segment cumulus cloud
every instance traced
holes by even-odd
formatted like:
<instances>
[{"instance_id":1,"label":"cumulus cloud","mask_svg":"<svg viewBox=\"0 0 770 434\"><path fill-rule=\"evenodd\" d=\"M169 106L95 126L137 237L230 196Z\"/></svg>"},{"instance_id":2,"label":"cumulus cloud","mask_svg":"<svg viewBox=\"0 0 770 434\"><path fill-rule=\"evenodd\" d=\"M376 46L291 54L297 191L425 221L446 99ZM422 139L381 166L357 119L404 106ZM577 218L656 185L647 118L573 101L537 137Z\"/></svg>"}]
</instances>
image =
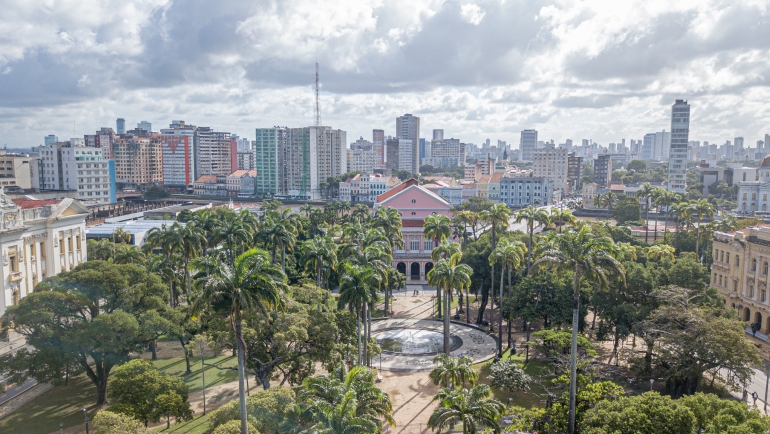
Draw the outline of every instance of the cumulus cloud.
<instances>
[{"instance_id":1,"label":"cumulus cloud","mask_svg":"<svg viewBox=\"0 0 770 434\"><path fill-rule=\"evenodd\" d=\"M392 135L396 116L408 111L422 116L424 131L443 127L448 134L472 142L498 138L516 143L520 129L537 128L545 139L588 138L603 142L642 137L645 132L667 128L669 107L675 98L689 99L693 107L691 138L718 142L741 134L751 143L770 129L770 6L765 1L665 1L631 0L610 5L600 0L377 0L254 0L91 0L44 2L11 1L4 5L0 34L0 132L11 147L37 145L47 133L69 136L74 121L82 134L114 123L114 118L149 119L159 126L178 118L251 137L255 127L280 124L301 125L312 123L314 64L321 64L323 122L348 130L351 137L370 136L372 128L383 128Z\"/></svg>"}]
</instances>

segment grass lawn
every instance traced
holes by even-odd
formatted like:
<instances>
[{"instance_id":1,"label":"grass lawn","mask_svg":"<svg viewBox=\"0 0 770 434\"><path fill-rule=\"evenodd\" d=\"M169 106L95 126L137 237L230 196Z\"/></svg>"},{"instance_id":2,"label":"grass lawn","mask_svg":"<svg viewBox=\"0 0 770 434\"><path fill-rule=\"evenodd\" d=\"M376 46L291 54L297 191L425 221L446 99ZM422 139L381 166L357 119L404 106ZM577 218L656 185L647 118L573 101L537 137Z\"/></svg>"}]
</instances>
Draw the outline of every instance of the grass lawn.
<instances>
[{"instance_id":1,"label":"grass lawn","mask_svg":"<svg viewBox=\"0 0 770 434\"><path fill-rule=\"evenodd\" d=\"M189 387L191 392L200 391L202 387L201 370L200 357L191 359L191 374L185 376L186 365L185 358L179 358L159 359L152 362L162 372L167 374L181 377ZM237 357L229 355L225 356L214 357L204 359L207 365L205 369L205 374L206 388L238 380L238 375L236 370L221 370L207 364L213 364L220 367L237 367Z\"/></svg>"},{"instance_id":2,"label":"grass lawn","mask_svg":"<svg viewBox=\"0 0 770 434\"><path fill-rule=\"evenodd\" d=\"M56 387L46 392L0 420L0 433L48 434L59 430L59 423L63 422L65 428L75 426L84 423L83 408L88 408L89 419L92 419L96 412L94 407L96 399L96 389L93 384L84 374L70 380L69 385Z\"/></svg>"},{"instance_id":3,"label":"grass lawn","mask_svg":"<svg viewBox=\"0 0 770 434\"><path fill-rule=\"evenodd\" d=\"M191 421L179 423L172 423L169 429L165 424L154 429L153 432L160 432L168 434L202 434L209 428L209 421L211 413L204 416L197 416Z\"/></svg>"},{"instance_id":4,"label":"grass lawn","mask_svg":"<svg viewBox=\"0 0 770 434\"><path fill-rule=\"evenodd\" d=\"M494 388L491 388L494 398L507 405L508 405L508 399L511 398L511 405L528 408L533 407L541 407L544 405L541 401L547 393L537 381L544 383L548 382L552 378L546 362L531 360L528 364L524 365L524 354L515 354L512 359L522 366L525 372L532 377L534 381L530 384L530 390L525 392L510 392ZM491 360L481 364L475 365L480 374L479 379L479 384L489 384L487 378L491 370L492 361ZM503 356L503 360L508 359L510 350L506 350Z\"/></svg>"}]
</instances>

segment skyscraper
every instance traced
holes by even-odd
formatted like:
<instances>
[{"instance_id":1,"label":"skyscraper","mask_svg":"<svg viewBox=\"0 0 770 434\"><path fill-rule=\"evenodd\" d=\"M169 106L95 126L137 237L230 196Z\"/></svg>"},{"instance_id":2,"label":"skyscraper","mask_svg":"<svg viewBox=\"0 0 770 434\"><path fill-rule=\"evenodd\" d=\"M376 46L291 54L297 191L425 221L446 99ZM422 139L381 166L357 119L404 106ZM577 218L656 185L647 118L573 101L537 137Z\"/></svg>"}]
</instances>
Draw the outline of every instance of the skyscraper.
<instances>
[{"instance_id":1,"label":"skyscraper","mask_svg":"<svg viewBox=\"0 0 770 434\"><path fill-rule=\"evenodd\" d=\"M687 158L689 135L690 106L685 100L676 100L672 108L671 140L669 158L669 166L668 187L669 191L673 191L684 194L686 189L686 178Z\"/></svg>"},{"instance_id":2,"label":"skyscraper","mask_svg":"<svg viewBox=\"0 0 770 434\"><path fill-rule=\"evenodd\" d=\"M537 145L538 132L535 130L523 130L521 133L519 149L520 149L520 157L521 161L533 161L534 151Z\"/></svg>"},{"instance_id":3,"label":"skyscraper","mask_svg":"<svg viewBox=\"0 0 770 434\"><path fill-rule=\"evenodd\" d=\"M400 139L411 140L412 148L412 155L411 162L412 166L411 173L415 174L419 173L419 149L420 127L420 118L407 113L404 115L396 119L396 137ZM403 163L399 165L403 167Z\"/></svg>"},{"instance_id":4,"label":"skyscraper","mask_svg":"<svg viewBox=\"0 0 770 434\"><path fill-rule=\"evenodd\" d=\"M168 129L160 129L163 160L163 183L168 186L183 187L193 183L196 179L196 160L195 143L197 127L192 125L187 125L184 121L178 120L173 120Z\"/></svg>"},{"instance_id":5,"label":"skyscraper","mask_svg":"<svg viewBox=\"0 0 770 434\"><path fill-rule=\"evenodd\" d=\"M125 119L123 118L118 118L116 121L116 128L117 134L125 134L126 130L125 129Z\"/></svg>"},{"instance_id":6,"label":"skyscraper","mask_svg":"<svg viewBox=\"0 0 770 434\"><path fill-rule=\"evenodd\" d=\"M137 128L140 129L141 129L149 133L152 132L152 127L150 122L144 121L142 121L137 124Z\"/></svg>"},{"instance_id":7,"label":"skyscraper","mask_svg":"<svg viewBox=\"0 0 770 434\"><path fill-rule=\"evenodd\" d=\"M744 147L744 138L742 137L735 137L734 140L734 149L735 151L742 150Z\"/></svg>"},{"instance_id":8,"label":"skyscraper","mask_svg":"<svg viewBox=\"0 0 770 434\"><path fill-rule=\"evenodd\" d=\"M444 130L442 129L434 129L433 132L433 139L431 140L443 140L444 134Z\"/></svg>"}]
</instances>

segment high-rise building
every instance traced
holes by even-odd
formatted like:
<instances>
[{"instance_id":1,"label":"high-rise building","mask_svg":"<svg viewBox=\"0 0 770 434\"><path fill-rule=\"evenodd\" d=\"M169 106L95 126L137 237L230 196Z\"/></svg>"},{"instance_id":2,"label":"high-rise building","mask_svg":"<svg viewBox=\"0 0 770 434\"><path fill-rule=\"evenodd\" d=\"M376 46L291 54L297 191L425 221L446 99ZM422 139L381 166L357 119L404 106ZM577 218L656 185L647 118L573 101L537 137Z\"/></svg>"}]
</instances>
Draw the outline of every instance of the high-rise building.
<instances>
[{"instance_id":1,"label":"high-rise building","mask_svg":"<svg viewBox=\"0 0 770 434\"><path fill-rule=\"evenodd\" d=\"M735 137L734 140L734 151L738 151L743 149L744 147L744 138L742 137Z\"/></svg>"},{"instance_id":2,"label":"high-rise building","mask_svg":"<svg viewBox=\"0 0 770 434\"><path fill-rule=\"evenodd\" d=\"M245 150L239 150L237 153L237 164L238 170L244 170L248 171L255 170L255 158L254 151L250 149Z\"/></svg>"},{"instance_id":3,"label":"high-rise building","mask_svg":"<svg viewBox=\"0 0 770 434\"><path fill-rule=\"evenodd\" d=\"M386 143L387 155L386 167L392 170L409 171L411 174L414 166L413 162L415 146L411 140L395 138L389 138Z\"/></svg>"},{"instance_id":4,"label":"high-rise building","mask_svg":"<svg viewBox=\"0 0 770 434\"><path fill-rule=\"evenodd\" d=\"M228 176L237 169L233 167L233 159L235 159L235 164L237 167L237 142L231 139L231 134L228 132L217 132L209 127L198 127L195 136L195 175L193 179L197 179L202 176Z\"/></svg>"},{"instance_id":5,"label":"high-rise building","mask_svg":"<svg viewBox=\"0 0 770 434\"><path fill-rule=\"evenodd\" d=\"M649 133L645 134L641 148L641 160L651 161L656 159L656 151L655 146L656 142L655 137L656 139L655 133Z\"/></svg>"},{"instance_id":6,"label":"high-rise building","mask_svg":"<svg viewBox=\"0 0 770 434\"><path fill-rule=\"evenodd\" d=\"M764 139L764 144L763 151L766 152L769 150L770 150L770 134L765 134Z\"/></svg>"},{"instance_id":7,"label":"high-rise building","mask_svg":"<svg viewBox=\"0 0 770 434\"><path fill-rule=\"evenodd\" d=\"M600 186L606 188L610 186L611 182L612 166L612 162L610 154L600 154L594 162L594 182Z\"/></svg>"},{"instance_id":8,"label":"high-rise building","mask_svg":"<svg viewBox=\"0 0 770 434\"><path fill-rule=\"evenodd\" d=\"M347 149L347 172L354 172L358 171L364 174L369 174L374 173L374 169L379 166L379 154L374 149L372 145L367 148L363 148Z\"/></svg>"},{"instance_id":9,"label":"high-rise building","mask_svg":"<svg viewBox=\"0 0 770 434\"><path fill-rule=\"evenodd\" d=\"M335 130L327 126L311 126L313 127L296 128L278 127L257 129L255 145L256 194L285 195L308 199L316 199L321 197L320 183L325 182L330 177L337 177L347 172L346 131Z\"/></svg>"},{"instance_id":10,"label":"high-rise building","mask_svg":"<svg viewBox=\"0 0 770 434\"><path fill-rule=\"evenodd\" d=\"M538 177L544 177L552 181L554 190L559 190L562 196L566 194L568 190L568 150L560 147L559 149L548 147L541 149L536 149L533 153L533 176Z\"/></svg>"},{"instance_id":11,"label":"high-rise building","mask_svg":"<svg viewBox=\"0 0 770 434\"><path fill-rule=\"evenodd\" d=\"M77 199L86 204L103 204L116 202L115 168L114 161L102 159L102 149L82 145L82 139L76 138L66 142L58 142L45 146L37 147L39 157L37 170L33 170L32 187L39 190L77 191Z\"/></svg>"},{"instance_id":12,"label":"high-rise building","mask_svg":"<svg viewBox=\"0 0 770 434\"><path fill-rule=\"evenodd\" d=\"M433 136L432 140L443 140L444 138L444 130L442 129L434 129L433 132Z\"/></svg>"},{"instance_id":13,"label":"high-rise building","mask_svg":"<svg viewBox=\"0 0 770 434\"><path fill-rule=\"evenodd\" d=\"M661 132L655 132L655 147L656 151L655 155L655 159L663 160L669 157L670 151L671 137L671 133L664 130Z\"/></svg>"},{"instance_id":14,"label":"high-rise building","mask_svg":"<svg viewBox=\"0 0 770 434\"><path fill-rule=\"evenodd\" d=\"M451 139L433 140L430 145L430 153L429 164L435 167L439 167L444 168L452 166L464 166L466 157L466 144L461 143L459 139L449 138Z\"/></svg>"},{"instance_id":15,"label":"high-rise building","mask_svg":"<svg viewBox=\"0 0 770 434\"><path fill-rule=\"evenodd\" d=\"M419 157L420 165L421 165L425 164L425 160L430 156L430 150L429 152L430 144L432 142L426 142L425 138L420 138L419 141ZM426 153L426 148L428 149Z\"/></svg>"},{"instance_id":16,"label":"high-rise building","mask_svg":"<svg viewBox=\"0 0 770 434\"><path fill-rule=\"evenodd\" d=\"M113 158L115 162L116 181L132 184L146 185L163 182L163 175L162 156L163 156L161 135L159 133L151 134L142 128L137 128L136 130L130 131L123 135L118 136L113 144Z\"/></svg>"},{"instance_id":17,"label":"high-rise building","mask_svg":"<svg viewBox=\"0 0 770 434\"><path fill-rule=\"evenodd\" d=\"M148 133L152 132L152 126L150 122L144 121L140 121L142 122L137 123L137 129L140 129L145 131Z\"/></svg>"},{"instance_id":18,"label":"high-rise building","mask_svg":"<svg viewBox=\"0 0 770 434\"><path fill-rule=\"evenodd\" d=\"M536 149L538 141L538 132L535 130L523 130L521 133L519 149L520 149L520 157L521 161L533 161L534 154L534 150Z\"/></svg>"},{"instance_id":19,"label":"high-rise building","mask_svg":"<svg viewBox=\"0 0 770 434\"><path fill-rule=\"evenodd\" d=\"M689 135L690 106L685 100L676 100L672 108L671 131L671 140L669 158L668 190L684 194L686 191L686 180L687 158Z\"/></svg>"},{"instance_id":20,"label":"high-rise building","mask_svg":"<svg viewBox=\"0 0 770 434\"><path fill-rule=\"evenodd\" d=\"M32 166L38 167L38 157L27 155L29 154L7 153L4 149L0 151L0 186L7 187L13 186L25 189L32 189Z\"/></svg>"},{"instance_id":21,"label":"high-rise building","mask_svg":"<svg viewBox=\"0 0 770 434\"><path fill-rule=\"evenodd\" d=\"M193 125L187 125L184 121L178 120L173 120L168 129L161 129L160 134L161 134L163 158L163 184L169 186L182 187L186 187L194 182L197 178L196 161L196 135L197 127Z\"/></svg>"},{"instance_id":22,"label":"high-rise building","mask_svg":"<svg viewBox=\"0 0 770 434\"><path fill-rule=\"evenodd\" d=\"M385 153L386 155L385 147L386 143L385 142L385 137L384 130L380 129L373 129L373 140L372 142L373 146L377 151L381 157L380 163L382 168L384 167L385 161Z\"/></svg>"},{"instance_id":23,"label":"high-rise building","mask_svg":"<svg viewBox=\"0 0 770 434\"><path fill-rule=\"evenodd\" d=\"M125 126L125 119L123 118L118 118L116 121L116 128L117 134L125 134L126 131Z\"/></svg>"},{"instance_id":24,"label":"high-rise building","mask_svg":"<svg viewBox=\"0 0 770 434\"><path fill-rule=\"evenodd\" d=\"M105 159L112 159L112 149L115 138L115 133L113 129L108 127L103 127L93 135L84 135L84 142L85 146L95 147L102 149L102 157Z\"/></svg>"},{"instance_id":25,"label":"high-rise building","mask_svg":"<svg viewBox=\"0 0 770 434\"><path fill-rule=\"evenodd\" d=\"M580 191L581 177L582 173L583 161L583 157L577 156L575 152L573 152L568 154L567 181L570 193Z\"/></svg>"},{"instance_id":26,"label":"high-rise building","mask_svg":"<svg viewBox=\"0 0 770 434\"><path fill-rule=\"evenodd\" d=\"M420 118L407 113L404 115L396 119L396 137L400 139L411 140L412 148L412 154L411 161L412 167L409 171L414 174L419 174L419 149L420 127Z\"/></svg>"}]
</instances>

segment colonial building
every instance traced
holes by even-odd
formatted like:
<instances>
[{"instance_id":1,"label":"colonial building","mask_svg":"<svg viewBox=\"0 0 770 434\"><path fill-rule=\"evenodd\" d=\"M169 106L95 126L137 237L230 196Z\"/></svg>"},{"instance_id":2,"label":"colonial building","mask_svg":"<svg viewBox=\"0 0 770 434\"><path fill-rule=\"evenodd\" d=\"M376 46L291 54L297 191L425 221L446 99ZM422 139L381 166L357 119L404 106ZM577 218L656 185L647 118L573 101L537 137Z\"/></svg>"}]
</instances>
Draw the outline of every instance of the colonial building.
<instances>
[{"instance_id":1,"label":"colonial building","mask_svg":"<svg viewBox=\"0 0 770 434\"><path fill-rule=\"evenodd\" d=\"M769 203L768 197L770 194L770 154L762 160L760 168L758 170L758 181L741 181L737 182L739 187L738 192L738 211L745 213L752 213L756 211L767 212Z\"/></svg>"},{"instance_id":2,"label":"colonial building","mask_svg":"<svg viewBox=\"0 0 770 434\"><path fill-rule=\"evenodd\" d=\"M424 219L433 214L441 214L451 217L451 204L436 194L419 185L417 180L409 179L397 185L385 193L377 197L374 208L389 207L399 210L402 215L402 232L404 243L404 248L393 252L394 265L398 271L405 274L407 283L420 284L428 283L426 275L434 266L430 256L434 246L432 240L425 238L423 231Z\"/></svg>"},{"instance_id":3,"label":"colonial building","mask_svg":"<svg viewBox=\"0 0 770 434\"><path fill-rule=\"evenodd\" d=\"M0 315L10 306L17 304L20 299L30 294L37 283L45 278L70 270L87 260L85 236L85 219L88 213L87 208L75 199L49 200L10 199L0 187L0 255L3 263L0 269L0 278L3 283L3 291L0 300Z\"/></svg>"},{"instance_id":4,"label":"colonial building","mask_svg":"<svg viewBox=\"0 0 770 434\"><path fill-rule=\"evenodd\" d=\"M770 226L763 225L730 232L715 232L713 238L713 259L710 285L717 288L727 306L736 310L741 320L749 322L762 334L767 334L770 329L770 299L768 295L770 252Z\"/></svg>"}]
</instances>

